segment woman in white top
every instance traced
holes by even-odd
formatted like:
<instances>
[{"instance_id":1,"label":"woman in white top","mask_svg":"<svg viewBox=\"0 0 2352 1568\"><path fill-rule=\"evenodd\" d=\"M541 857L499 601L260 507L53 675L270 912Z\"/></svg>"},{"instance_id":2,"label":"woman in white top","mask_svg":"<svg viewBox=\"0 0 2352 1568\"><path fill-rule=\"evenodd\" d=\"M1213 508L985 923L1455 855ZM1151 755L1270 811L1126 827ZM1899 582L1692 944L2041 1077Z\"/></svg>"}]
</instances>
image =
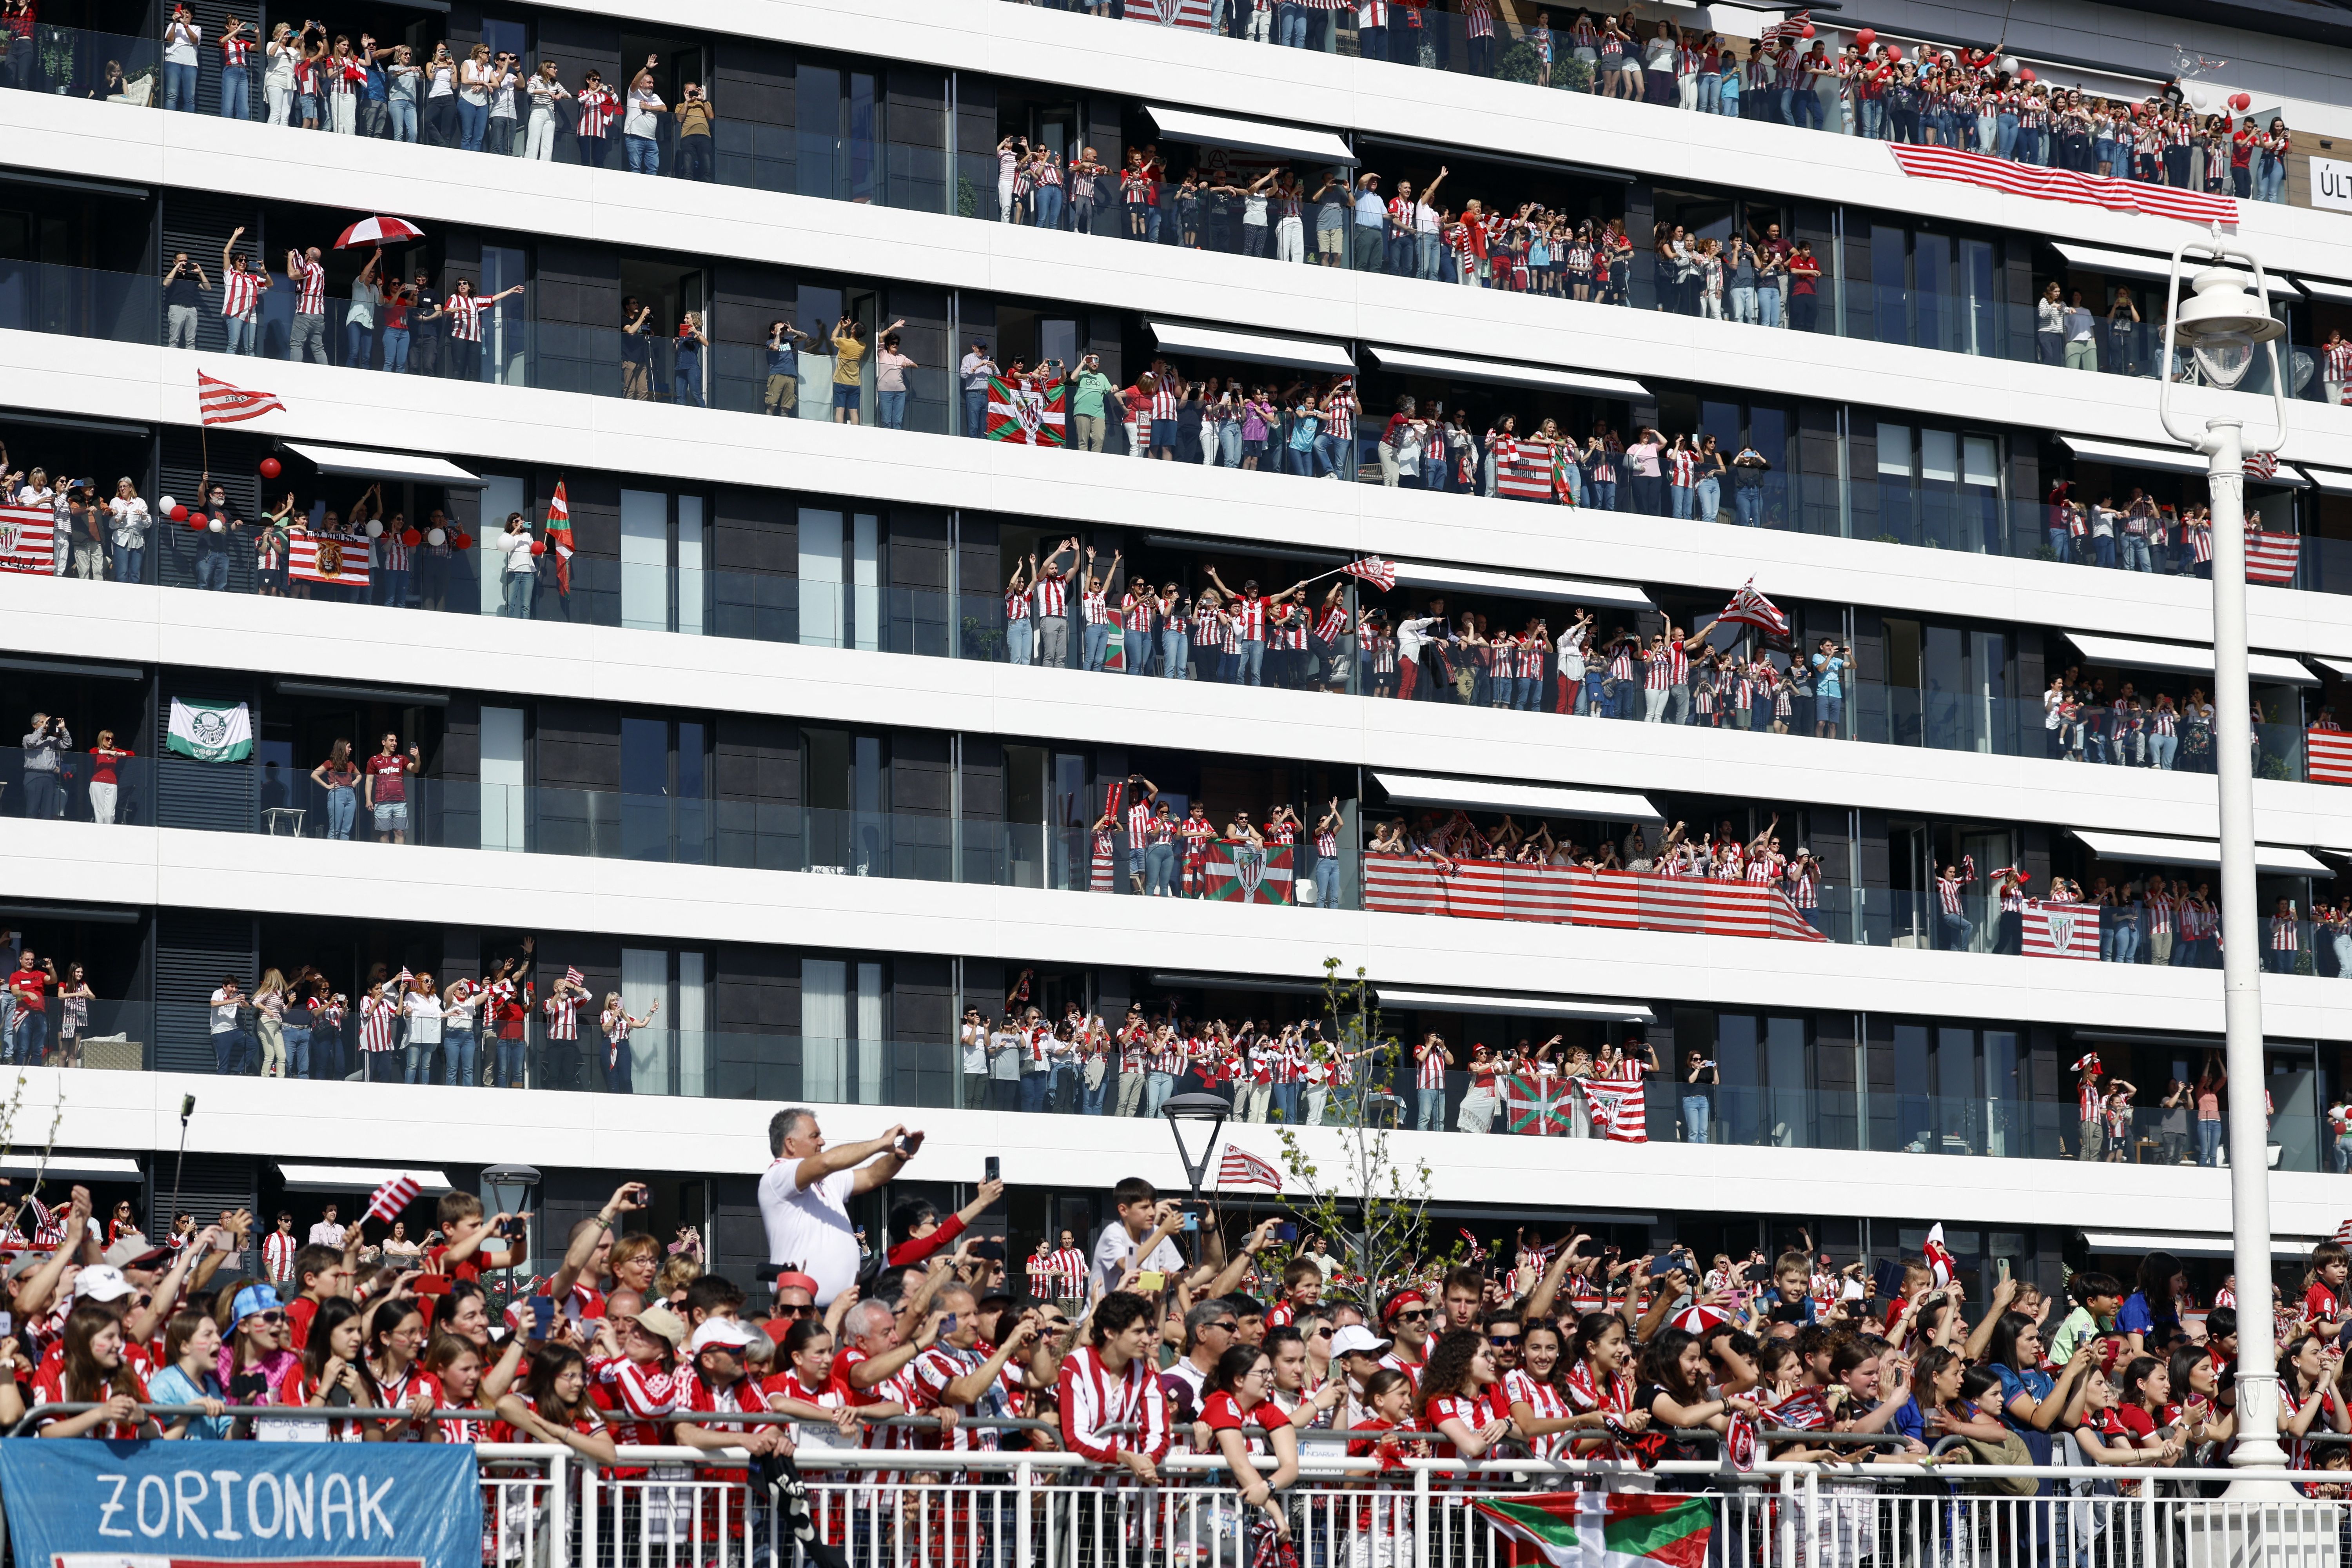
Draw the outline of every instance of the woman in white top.
<instances>
[{"instance_id":1,"label":"woman in white top","mask_svg":"<svg viewBox=\"0 0 2352 1568\"><path fill-rule=\"evenodd\" d=\"M423 141L427 145L448 147L456 145L461 133L457 109L457 64L446 42L436 43L423 70L426 84L423 112Z\"/></svg>"},{"instance_id":2,"label":"woman in white top","mask_svg":"<svg viewBox=\"0 0 2352 1568\"><path fill-rule=\"evenodd\" d=\"M502 572L504 598L503 616L511 618L530 618L536 572L532 538L522 512L510 513L503 534L491 544L507 555Z\"/></svg>"},{"instance_id":3,"label":"woman in white top","mask_svg":"<svg viewBox=\"0 0 2352 1568\"><path fill-rule=\"evenodd\" d=\"M401 44L391 48L391 63L384 67L389 126L392 140L414 144L419 140L420 82L425 71L415 63L410 47Z\"/></svg>"},{"instance_id":4,"label":"woman in white top","mask_svg":"<svg viewBox=\"0 0 2352 1568\"><path fill-rule=\"evenodd\" d=\"M117 582L136 584L141 581L146 539L152 521L146 502L138 495L131 478L120 478L116 496L107 503L111 518L114 576Z\"/></svg>"},{"instance_id":5,"label":"woman in white top","mask_svg":"<svg viewBox=\"0 0 2352 1568\"><path fill-rule=\"evenodd\" d=\"M491 90L500 73L491 62L488 44L477 43L458 71L457 112L460 127L459 150L481 152L488 122Z\"/></svg>"},{"instance_id":6,"label":"woman in white top","mask_svg":"<svg viewBox=\"0 0 2352 1568\"><path fill-rule=\"evenodd\" d=\"M446 1068L445 1085L478 1085L476 1016L481 1001L478 988L464 979L455 980L443 996L442 1024Z\"/></svg>"},{"instance_id":7,"label":"woman in white top","mask_svg":"<svg viewBox=\"0 0 2352 1568\"><path fill-rule=\"evenodd\" d=\"M268 124L278 126L289 125L295 89L296 62L300 51L290 25L281 21L272 26L266 48L266 68L263 82Z\"/></svg>"},{"instance_id":8,"label":"woman in white top","mask_svg":"<svg viewBox=\"0 0 2352 1568\"><path fill-rule=\"evenodd\" d=\"M630 86L623 125L625 154L628 170L655 176L659 174L659 150L656 139L659 119L667 107L655 90L651 58L646 68L639 70Z\"/></svg>"},{"instance_id":9,"label":"woman in white top","mask_svg":"<svg viewBox=\"0 0 2352 1568\"><path fill-rule=\"evenodd\" d=\"M442 1041L444 1007L430 973L420 973L402 998L401 1008L406 1022L404 1081L413 1084L432 1082L432 1060Z\"/></svg>"},{"instance_id":10,"label":"woman in white top","mask_svg":"<svg viewBox=\"0 0 2352 1568\"><path fill-rule=\"evenodd\" d=\"M524 156L536 161L551 161L555 136L557 102L572 96L558 79L558 66L553 60L544 60L527 82L530 106L526 132Z\"/></svg>"}]
</instances>

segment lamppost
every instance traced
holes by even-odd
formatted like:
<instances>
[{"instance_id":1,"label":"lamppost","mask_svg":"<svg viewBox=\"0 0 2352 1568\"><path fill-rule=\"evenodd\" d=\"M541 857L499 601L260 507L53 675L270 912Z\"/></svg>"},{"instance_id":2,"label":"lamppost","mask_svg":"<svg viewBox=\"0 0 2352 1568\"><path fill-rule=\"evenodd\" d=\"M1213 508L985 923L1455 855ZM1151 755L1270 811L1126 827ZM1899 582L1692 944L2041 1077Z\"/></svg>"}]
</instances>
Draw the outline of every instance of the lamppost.
<instances>
[{"instance_id":1,"label":"lamppost","mask_svg":"<svg viewBox=\"0 0 2352 1568\"><path fill-rule=\"evenodd\" d=\"M2268 310L2269 289L2259 257L2221 238L2217 226L2210 237L2186 240L2172 252L2158 414L2168 435L2207 456L2210 512L2216 771L2218 785L2226 1070L2231 1089L2228 1115L2234 1263L2242 1328L2236 1375L2238 1435L2230 1458L2233 1467L2283 1467L2286 1458L2278 1443L2278 1397L2273 1320L2259 936L2252 804L2251 716L2247 657L2243 475L2248 448L2240 417L2229 413L2206 416L2200 427L2177 416L2173 407L2174 339L2184 339L2207 383L2226 390L2238 386L2252 365L2255 345L2266 345L2277 434L2252 451L2275 451L2286 435L2284 397L2275 342L2284 329ZM2228 1496L2285 1500L2294 1495L2287 1484L2240 1481L2230 1486ZM2213 258L2190 282L2196 295L2184 305L2179 299L2184 254L2194 247ZM2248 294L2246 273L2222 264L2231 258L2251 266L2255 293Z\"/></svg>"},{"instance_id":2,"label":"lamppost","mask_svg":"<svg viewBox=\"0 0 2352 1568\"><path fill-rule=\"evenodd\" d=\"M1190 1186L1192 1206L1189 1213L1198 1215L1202 1190L1223 1124L1230 1117L1232 1104L1222 1097L1205 1092L1176 1095L1165 1102L1162 1113L1169 1121ZM1207 1124L1197 1158L1186 1143L1185 1131L1186 1123ZM1189 1226L1192 1264L1199 1264L1197 1219Z\"/></svg>"}]
</instances>

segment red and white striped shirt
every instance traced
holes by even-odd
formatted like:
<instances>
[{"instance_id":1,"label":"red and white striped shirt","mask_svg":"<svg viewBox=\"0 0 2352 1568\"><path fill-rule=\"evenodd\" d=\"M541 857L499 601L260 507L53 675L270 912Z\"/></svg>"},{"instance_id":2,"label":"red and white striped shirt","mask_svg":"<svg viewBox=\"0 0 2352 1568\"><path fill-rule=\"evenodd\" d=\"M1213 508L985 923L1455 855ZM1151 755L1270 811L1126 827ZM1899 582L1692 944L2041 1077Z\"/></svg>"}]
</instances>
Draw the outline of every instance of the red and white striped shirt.
<instances>
[{"instance_id":1,"label":"red and white striped shirt","mask_svg":"<svg viewBox=\"0 0 2352 1568\"><path fill-rule=\"evenodd\" d=\"M1006 616L1008 623L1028 619L1031 615L1027 593L1020 590L1008 590L1005 600Z\"/></svg>"},{"instance_id":2,"label":"red and white striped shirt","mask_svg":"<svg viewBox=\"0 0 2352 1568\"><path fill-rule=\"evenodd\" d=\"M1034 590L1038 616L1045 618L1059 618L1066 616L1067 579L1049 574L1039 577Z\"/></svg>"},{"instance_id":3,"label":"red and white striped shirt","mask_svg":"<svg viewBox=\"0 0 2352 1568\"><path fill-rule=\"evenodd\" d=\"M1957 879L1938 877L1936 883L1942 912L1950 915L1960 915L1964 913L1962 903L1962 883Z\"/></svg>"},{"instance_id":4,"label":"red and white striped shirt","mask_svg":"<svg viewBox=\"0 0 2352 1568\"><path fill-rule=\"evenodd\" d=\"M1427 1089L1443 1089L1445 1084L1446 1060L1442 1047L1433 1046L1419 1057L1416 1082L1417 1088Z\"/></svg>"},{"instance_id":5,"label":"red and white striped shirt","mask_svg":"<svg viewBox=\"0 0 2352 1568\"><path fill-rule=\"evenodd\" d=\"M1346 633L1348 621L1347 613L1343 605L1335 603L1328 606L1313 628L1313 637L1328 645L1336 645Z\"/></svg>"},{"instance_id":6,"label":"red and white striped shirt","mask_svg":"<svg viewBox=\"0 0 2352 1568\"><path fill-rule=\"evenodd\" d=\"M1239 641L1265 641L1265 630L1266 599L1259 595L1242 595L1232 600L1228 608L1239 625Z\"/></svg>"},{"instance_id":7,"label":"red and white striped shirt","mask_svg":"<svg viewBox=\"0 0 2352 1568\"><path fill-rule=\"evenodd\" d=\"M256 310L264 282L263 277L254 271L233 268L224 277L224 295L223 316L233 319L240 319L252 313Z\"/></svg>"},{"instance_id":8,"label":"red and white striped shirt","mask_svg":"<svg viewBox=\"0 0 2352 1568\"><path fill-rule=\"evenodd\" d=\"M1058 1406L1064 1447L1104 1467L1117 1466L1119 1452L1139 1453L1156 1460L1166 1454L1170 1446L1166 1402L1160 1397L1159 1376L1145 1358L1134 1358L1116 1375L1104 1367L1097 1350L1084 1346L1064 1360L1060 1370ZM1132 1426L1135 1431L1107 1433L1104 1428Z\"/></svg>"},{"instance_id":9,"label":"red and white striped shirt","mask_svg":"<svg viewBox=\"0 0 2352 1568\"><path fill-rule=\"evenodd\" d=\"M1173 1076L1182 1072L1186 1060L1186 1052L1181 1039L1171 1034L1163 1040L1156 1043L1149 1055L1148 1063L1150 1071Z\"/></svg>"},{"instance_id":10,"label":"red and white striped shirt","mask_svg":"<svg viewBox=\"0 0 2352 1568\"><path fill-rule=\"evenodd\" d=\"M1107 624L1111 618L1107 600L1101 593L1088 592L1082 595L1081 604L1084 621L1088 626Z\"/></svg>"},{"instance_id":11,"label":"red and white striped shirt","mask_svg":"<svg viewBox=\"0 0 2352 1568\"><path fill-rule=\"evenodd\" d=\"M323 267L319 263L298 258L290 271L299 288L297 310L299 315L323 315L325 276Z\"/></svg>"},{"instance_id":12,"label":"red and white striped shirt","mask_svg":"<svg viewBox=\"0 0 2352 1568\"><path fill-rule=\"evenodd\" d=\"M983 1368L986 1359L974 1350L962 1350L941 1342L922 1352L910 1364L906 1373L919 1396L910 1413L933 1413L943 1407L953 1408L961 1418L973 1414L971 1404L952 1405L944 1397L950 1384ZM926 1431L917 1434L916 1440L922 1448L954 1451L993 1450L998 1447L998 1434L994 1429L980 1430L961 1421L950 1432Z\"/></svg>"},{"instance_id":13,"label":"red and white striped shirt","mask_svg":"<svg viewBox=\"0 0 2352 1568\"><path fill-rule=\"evenodd\" d=\"M622 1357L593 1363L591 1370L595 1381L609 1392L616 1415L610 1427L616 1443L635 1446L660 1446L672 1441L671 1425L644 1418L673 1413L680 1408L680 1378L651 1363L635 1363Z\"/></svg>"},{"instance_id":14,"label":"red and white striped shirt","mask_svg":"<svg viewBox=\"0 0 2352 1568\"><path fill-rule=\"evenodd\" d=\"M1149 408L1150 417L1155 421L1173 421L1179 418L1179 400L1172 387L1163 384L1152 395Z\"/></svg>"},{"instance_id":15,"label":"red and white striped shirt","mask_svg":"<svg viewBox=\"0 0 2352 1568\"><path fill-rule=\"evenodd\" d=\"M247 64L251 45L250 38L225 38L221 44L224 68L243 68Z\"/></svg>"},{"instance_id":16,"label":"red and white striped shirt","mask_svg":"<svg viewBox=\"0 0 2352 1568\"><path fill-rule=\"evenodd\" d=\"M2297 921L2293 917L2273 916L2271 921L2271 946L2273 951L2293 952L2298 948Z\"/></svg>"},{"instance_id":17,"label":"red and white striped shirt","mask_svg":"<svg viewBox=\"0 0 2352 1568\"><path fill-rule=\"evenodd\" d=\"M617 113L618 95L611 89L601 84L583 89L577 97L580 111L577 134L583 137L603 138L608 136L610 124Z\"/></svg>"},{"instance_id":18,"label":"red and white striped shirt","mask_svg":"<svg viewBox=\"0 0 2352 1568\"><path fill-rule=\"evenodd\" d=\"M578 996L568 992L561 995L551 995L542 1004L542 1009L547 1016L547 1037L552 1040L576 1040L578 1037Z\"/></svg>"},{"instance_id":19,"label":"red and white striped shirt","mask_svg":"<svg viewBox=\"0 0 2352 1568\"><path fill-rule=\"evenodd\" d=\"M399 1013L399 1004L391 996L380 996L365 1000L361 1032L362 1051L383 1052L394 1048L394 1024Z\"/></svg>"},{"instance_id":20,"label":"red and white striped shirt","mask_svg":"<svg viewBox=\"0 0 2352 1568\"><path fill-rule=\"evenodd\" d=\"M1127 832L1131 847L1145 843L1151 820L1152 805L1149 800L1139 799L1129 805L1126 814Z\"/></svg>"},{"instance_id":21,"label":"red and white striped shirt","mask_svg":"<svg viewBox=\"0 0 2352 1568\"><path fill-rule=\"evenodd\" d=\"M452 294L444 302L444 309L451 318L450 336L454 341L478 342L482 340L481 316L488 301L480 297L469 294Z\"/></svg>"}]
</instances>

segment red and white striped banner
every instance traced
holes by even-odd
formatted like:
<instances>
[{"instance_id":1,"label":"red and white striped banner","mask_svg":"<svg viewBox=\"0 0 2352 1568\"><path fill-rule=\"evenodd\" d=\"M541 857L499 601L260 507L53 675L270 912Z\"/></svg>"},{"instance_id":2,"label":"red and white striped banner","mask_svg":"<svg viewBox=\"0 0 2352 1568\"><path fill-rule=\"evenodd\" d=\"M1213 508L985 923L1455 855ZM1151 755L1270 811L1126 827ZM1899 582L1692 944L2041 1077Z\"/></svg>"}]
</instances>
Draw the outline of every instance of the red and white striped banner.
<instances>
[{"instance_id":1,"label":"red and white striped banner","mask_svg":"<svg viewBox=\"0 0 2352 1568\"><path fill-rule=\"evenodd\" d=\"M2239 216L2236 199L2126 180L2087 175L2053 167L2021 164L1994 156L1935 146L1888 142L1890 152L1906 175L1967 183L2019 195L2100 205L2109 209L2179 219L2202 226L2213 222L2236 224Z\"/></svg>"},{"instance_id":2,"label":"red and white striped banner","mask_svg":"<svg viewBox=\"0 0 2352 1568\"><path fill-rule=\"evenodd\" d=\"M1123 19L1202 31L1210 31L1213 16L1210 0L1125 0Z\"/></svg>"},{"instance_id":3,"label":"red and white striped banner","mask_svg":"<svg viewBox=\"0 0 2352 1568\"><path fill-rule=\"evenodd\" d=\"M2097 962L2100 951L2101 913L2096 905L2028 901L2022 911L2022 953L2027 956Z\"/></svg>"},{"instance_id":4,"label":"red and white striped banner","mask_svg":"<svg viewBox=\"0 0 2352 1568\"><path fill-rule=\"evenodd\" d=\"M2299 561L2300 535L2249 529L2245 534L2246 580L2250 583L2282 585L2292 582Z\"/></svg>"},{"instance_id":5,"label":"red and white striped banner","mask_svg":"<svg viewBox=\"0 0 2352 1568\"><path fill-rule=\"evenodd\" d=\"M2309 781L2339 784L2352 784L2352 731L2315 729L2306 731Z\"/></svg>"},{"instance_id":6,"label":"red and white striped banner","mask_svg":"<svg viewBox=\"0 0 2352 1568\"><path fill-rule=\"evenodd\" d=\"M1107 894L1115 891L1114 855L1097 851L1092 857L1090 868L1089 891L1097 894Z\"/></svg>"},{"instance_id":7,"label":"red and white striped banner","mask_svg":"<svg viewBox=\"0 0 2352 1568\"><path fill-rule=\"evenodd\" d=\"M1524 921L1662 931L1815 942L1828 939L1806 921L1782 892L1766 886L1647 874L1473 860L1456 861L1450 876L1439 861L1426 857L1368 854L1364 860L1366 909L1376 911Z\"/></svg>"},{"instance_id":8,"label":"red and white striped banner","mask_svg":"<svg viewBox=\"0 0 2352 1568\"><path fill-rule=\"evenodd\" d=\"M345 586L365 587L369 582L370 547L366 541L323 539L297 532L289 541L289 575L291 580Z\"/></svg>"},{"instance_id":9,"label":"red and white striped banner","mask_svg":"<svg viewBox=\"0 0 2352 1568\"><path fill-rule=\"evenodd\" d=\"M55 570L55 513L47 507L0 506L0 572L50 574Z\"/></svg>"},{"instance_id":10,"label":"red and white striped banner","mask_svg":"<svg viewBox=\"0 0 2352 1568\"><path fill-rule=\"evenodd\" d=\"M1535 438L1509 438L1497 443L1494 449L1497 495L1504 499L1550 502L1558 499L1555 489L1553 443Z\"/></svg>"}]
</instances>

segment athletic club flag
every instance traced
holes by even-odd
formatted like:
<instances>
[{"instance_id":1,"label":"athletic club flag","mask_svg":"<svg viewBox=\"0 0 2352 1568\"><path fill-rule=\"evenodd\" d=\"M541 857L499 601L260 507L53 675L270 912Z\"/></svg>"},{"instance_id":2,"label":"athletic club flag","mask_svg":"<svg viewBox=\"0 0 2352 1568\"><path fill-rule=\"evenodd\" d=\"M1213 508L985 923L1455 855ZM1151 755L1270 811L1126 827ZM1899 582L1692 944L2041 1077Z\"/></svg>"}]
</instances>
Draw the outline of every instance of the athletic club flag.
<instances>
[{"instance_id":1,"label":"athletic club flag","mask_svg":"<svg viewBox=\"0 0 2352 1568\"><path fill-rule=\"evenodd\" d=\"M584 977L580 970L573 966L568 966L565 974L566 981L574 985L584 985Z\"/></svg>"},{"instance_id":2,"label":"athletic club flag","mask_svg":"<svg viewBox=\"0 0 2352 1568\"><path fill-rule=\"evenodd\" d=\"M198 371L197 386L201 422L206 426L247 421L269 412L286 412L285 405L273 394L243 389Z\"/></svg>"},{"instance_id":3,"label":"athletic club flag","mask_svg":"<svg viewBox=\"0 0 2352 1568\"><path fill-rule=\"evenodd\" d=\"M2098 962L2102 913L2096 905L2030 901L2022 910L2022 953L2027 956Z\"/></svg>"},{"instance_id":4,"label":"athletic club flag","mask_svg":"<svg viewBox=\"0 0 2352 1568\"><path fill-rule=\"evenodd\" d=\"M1790 636L1790 624L1785 614L1754 588L1752 579L1735 594L1718 618L1722 621L1749 626L1765 633L1769 637L1784 640Z\"/></svg>"},{"instance_id":5,"label":"athletic club flag","mask_svg":"<svg viewBox=\"0 0 2352 1568\"><path fill-rule=\"evenodd\" d=\"M1210 0L1124 0L1123 19L1206 32L1212 30L1213 17Z\"/></svg>"},{"instance_id":6,"label":"athletic club flag","mask_svg":"<svg viewBox=\"0 0 2352 1568\"><path fill-rule=\"evenodd\" d=\"M2247 477L2267 479L2274 478L2278 469L2277 458L2273 452L2259 451L2247 456L2242 461L2242 472Z\"/></svg>"},{"instance_id":7,"label":"athletic club flag","mask_svg":"<svg viewBox=\"0 0 2352 1568\"><path fill-rule=\"evenodd\" d=\"M289 576L291 580L349 587L365 587L368 584L372 545L365 540L332 535L315 535L298 531L289 538Z\"/></svg>"},{"instance_id":8,"label":"athletic club flag","mask_svg":"<svg viewBox=\"0 0 2352 1568\"><path fill-rule=\"evenodd\" d=\"M2352 733L2338 730L2310 729L2306 732L2309 778L2312 782L2352 785Z\"/></svg>"},{"instance_id":9,"label":"athletic club flag","mask_svg":"<svg viewBox=\"0 0 2352 1568\"><path fill-rule=\"evenodd\" d=\"M1219 1172L1219 1185L1250 1185L1262 1186L1278 1194L1283 1185L1279 1172L1270 1163L1228 1142L1224 1151Z\"/></svg>"},{"instance_id":10,"label":"athletic club flag","mask_svg":"<svg viewBox=\"0 0 2352 1568\"><path fill-rule=\"evenodd\" d=\"M1393 589L1396 582L1395 563L1374 556L1367 556L1349 563L1344 569L1346 574L1370 584L1385 593Z\"/></svg>"},{"instance_id":11,"label":"athletic club flag","mask_svg":"<svg viewBox=\"0 0 2352 1568\"><path fill-rule=\"evenodd\" d=\"M2288 584L2294 575L2299 559L2300 535L2291 533L2249 529L2244 535L2246 582L2277 585Z\"/></svg>"},{"instance_id":12,"label":"athletic club flag","mask_svg":"<svg viewBox=\"0 0 2352 1568\"><path fill-rule=\"evenodd\" d=\"M388 1223L397 1217L419 1194L421 1187L414 1178L404 1174L382 1184L373 1192L363 1218Z\"/></svg>"},{"instance_id":13,"label":"athletic club flag","mask_svg":"<svg viewBox=\"0 0 2352 1568\"><path fill-rule=\"evenodd\" d=\"M559 594L567 596L570 591L570 562L574 552L574 540L570 520L565 482L560 479L548 505L543 536L556 554L556 578Z\"/></svg>"},{"instance_id":14,"label":"athletic club flag","mask_svg":"<svg viewBox=\"0 0 2352 1568\"><path fill-rule=\"evenodd\" d=\"M1220 840L1208 844L1202 868L1206 900L1287 905L1294 902L1294 851L1291 847L1258 847Z\"/></svg>"},{"instance_id":15,"label":"athletic club flag","mask_svg":"<svg viewBox=\"0 0 2352 1568\"><path fill-rule=\"evenodd\" d=\"M1956 1261L1946 1242L1942 1225L1939 1221L1930 1228L1923 1248L1923 1259L1928 1268L1934 1284L1939 1288L1950 1284L1957 1273Z\"/></svg>"},{"instance_id":16,"label":"athletic club flag","mask_svg":"<svg viewBox=\"0 0 2352 1568\"><path fill-rule=\"evenodd\" d=\"M51 574L55 568L56 518L52 510L45 507L0 506L0 572Z\"/></svg>"},{"instance_id":17,"label":"athletic club flag","mask_svg":"<svg viewBox=\"0 0 2352 1568\"><path fill-rule=\"evenodd\" d=\"M1066 382L1058 376L1039 385L1029 378L1015 384L1000 377L990 377L985 427L986 438L1014 444L1056 447L1066 446Z\"/></svg>"},{"instance_id":18,"label":"athletic club flag","mask_svg":"<svg viewBox=\"0 0 2352 1568\"><path fill-rule=\"evenodd\" d=\"M1704 1568L1715 1510L1709 1497L1662 1493L1574 1491L1472 1499L1472 1507L1497 1531L1528 1546L1551 1568L1637 1568L1645 1564L1665 1564L1672 1568Z\"/></svg>"},{"instance_id":19,"label":"athletic club flag","mask_svg":"<svg viewBox=\"0 0 2352 1568\"><path fill-rule=\"evenodd\" d=\"M1800 10L1768 26L1761 35L1761 40L1767 43L1776 43L1785 40L1799 40L1803 38L1811 20L1809 10Z\"/></svg>"},{"instance_id":20,"label":"athletic club flag","mask_svg":"<svg viewBox=\"0 0 2352 1568\"><path fill-rule=\"evenodd\" d=\"M2352 1218L2342 1223L2335 1234L2334 1239L2340 1244L2352 1244Z\"/></svg>"},{"instance_id":21,"label":"athletic club flag","mask_svg":"<svg viewBox=\"0 0 2352 1568\"><path fill-rule=\"evenodd\" d=\"M2011 195L2102 205L2112 210L2181 219L2200 226L2214 222L2235 225L2239 219L2236 199L2123 179L2095 176L2048 166L2014 163L2003 158L1937 146L1887 142L1891 153L1905 175L1968 183Z\"/></svg>"}]
</instances>

